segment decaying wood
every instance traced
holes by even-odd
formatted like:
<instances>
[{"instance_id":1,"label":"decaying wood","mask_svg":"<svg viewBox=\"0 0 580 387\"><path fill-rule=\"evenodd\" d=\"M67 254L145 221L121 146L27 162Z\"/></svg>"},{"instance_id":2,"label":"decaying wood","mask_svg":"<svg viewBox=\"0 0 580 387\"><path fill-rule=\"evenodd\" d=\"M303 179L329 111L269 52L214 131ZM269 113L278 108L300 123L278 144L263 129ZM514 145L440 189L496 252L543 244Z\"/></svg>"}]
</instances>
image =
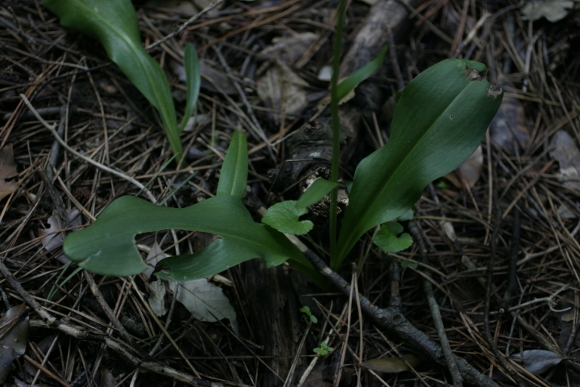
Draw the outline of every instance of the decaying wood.
<instances>
[{"instance_id":1,"label":"decaying wood","mask_svg":"<svg viewBox=\"0 0 580 387\"><path fill-rule=\"evenodd\" d=\"M300 328L299 311L300 306L297 301L297 297L293 289L289 271L284 265L273 268L265 268L262 260L251 260L245 266L244 285L246 289L247 307L250 312L248 316L253 334L257 343L263 347L261 354L267 356L266 362L270 370L264 369L264 377L262 381L262 386L282 386L291 366L292 358L296 353L301 334Z\"/></svg>"},{"instance_id":2,"label":"decaying wood","mask_svg":"<svg viewBox=\"0 0 580 387\"><path fill-rule=\"evenodd\" d=\"M349 49L343 59L340 70L340 77L345 77L374 59L382 48L389 42L389 30L394 34L395 42L399 42L406 34L405 33L409 27L409 13L406 7L396 0L379 0L369 11L368 16L362 24L362 27L355 37ZM425 2L425 0L413 0L408 2L410 6L414 8Z\"/></svg>"}]
</instances>

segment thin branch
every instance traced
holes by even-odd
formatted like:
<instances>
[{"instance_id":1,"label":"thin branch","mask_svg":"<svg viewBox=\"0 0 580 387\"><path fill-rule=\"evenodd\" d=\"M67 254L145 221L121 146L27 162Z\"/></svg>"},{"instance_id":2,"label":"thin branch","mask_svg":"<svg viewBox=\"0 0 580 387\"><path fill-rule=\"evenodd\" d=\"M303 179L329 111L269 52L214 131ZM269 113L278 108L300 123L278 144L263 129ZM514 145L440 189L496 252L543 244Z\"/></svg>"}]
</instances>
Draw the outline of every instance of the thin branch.
<instances>
[{"instance_id":1,"label":"thin branch","mask_svg":"<svg viewBox=\"0 0 580 387\"><path fill-rule=\"evenodd\" d=\"M447 365L452 377L454 387L460 387L464 384L461 376L447 337L440 310L434 295L433 288L430 281L424 277L423 282L423 287L426 295L433 320L446 361ZM415 221L409 221L409 229L413 238L418 244L422 262L427 264L427 251L423 239L422 239ZM425 271L425 276L430 277L429 272Z\"/></svg>"},{"instance_id":2,"label":"thin branch","mask_svg":"<svg viewBox=\"0 0 580 387\"><path fill-rule=\"evenodd\" d=\"M145 192L151 202L156 204L157 200L156 197L142 184L133 178L115 170L83 155L70 147L58 134L55 128L55 125L51 125L42 118L24 94L20 94L21 97L26 105L43 126L50 131L58 142L68 151L78 157L100 169L130 182Z\"/></svg>"},{"instance_id":3,"label":"thin branch","mask_svg":"<svg viewBox=\"0 0 580 387\"><path fill-rule=\"evenodd\" d=\"M380 308L372 304L370 300L359 294L362 311L369 315L377 326L395 333L403 340L407 343L414 346L439 364L445 365L446 363L440 346L432 340L423 332L414 327L395 307ZM299 248L318 271L327 278L344 294L348 296L351 291L351 286L343 278L328 267L325 262L296 238L288 235L289 239ZM478 371L465 360L454 355L459 371L464 381L473 385L480 387L499 387L495 382Z\"/></svg>"}]
</instances>

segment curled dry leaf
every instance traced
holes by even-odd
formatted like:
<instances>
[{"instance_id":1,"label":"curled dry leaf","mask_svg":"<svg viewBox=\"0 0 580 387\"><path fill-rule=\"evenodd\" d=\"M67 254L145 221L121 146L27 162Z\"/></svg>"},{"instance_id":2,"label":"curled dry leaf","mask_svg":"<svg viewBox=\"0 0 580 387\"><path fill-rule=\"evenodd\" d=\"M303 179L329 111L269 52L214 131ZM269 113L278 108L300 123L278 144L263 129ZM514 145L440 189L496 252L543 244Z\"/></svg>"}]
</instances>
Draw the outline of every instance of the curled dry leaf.
<instances>
[{"instance_id":1,"label":"curled dry leaf","mask_svg":"<svg viewBox=\"0 0 580 387\"><path fill-rule=\"evenodd\" d=\"M165 298L167 290L167 281L160 279L151 283L150 282L148 301L151 308L158 317L164 316L168 312L168 308L165 302ZM158 262L167 257L167 256L162 250L156 241L151 248L146 259L147 268L144 273L144 274L148 279L154 271L154 269Z\"/></svg>"},{"instance_id":2,"label":"curled dry leaf","mask_svg":"<svg viewBox=\"0 0 580 387\"><path fill-rule=\"evenodd\" d=\"M215 322L224 319L228 319L233 330L237 335L239 332L237 317L235 311L228 298L223 294L223 290L205 279L170 284L175 294L177 287L180 287L176 300L180 302L191 312L193 317L201 321L210 322Z\"/></svg>"},{"instance_id":3,"label":"curled dry leaf","mask_svg":"<svg viewBox=\"0 0 580 387\"><path fill-rule=\"evenodd\" d=\"M552 351L535 349L537 350L525 350L521 355L518 353L511 356L511 359L520 364L529 372L535 375L541 374L547 371L551 368L557 365L562 361L562 357L558 354Z\"/></svg>"},{"instance_id":4,"label":"curled dry leaf","mask_svg":"<svg viewBox=\"0 0 580 387\"><path fill-rule=\"evenodd\" d=\"M207 322L215 322L224 319L229 319L233 331L237 334L239 332L236 313L228 298L223 294L223 290L206 279L202 279L180 283L159 279L150 284L150 294L148 300L150 306L157 316L163 316L169 311L165 302L166 291L168 287L176 296L176 300L184 305L192 315L196 319ZM150 277L156 264L167 256L162 250L157 242L155 242L148 254L146 261L149 268L143 273L148 277Z\"/></svg>"},{"instance_id":5,"label":"curled dry leaf","mask_svg":"<svg viewBox=\"0 0 580 387\"><path fill-rule=\"evenodd\" d=\"M300 114L307 104L307 99L306 88L308 84L288 66L281 61L276 60L256 82L257 90L258 95L266 107L275 112L272 118L279 123L282 116L288 118Z\"/></svg>"},{"instance_id":6,"label":"curled dry leaf","mask_svg":"<svg viewBox=\"0 0 580 387\"><path fill-rule=\"evenodd\" d=\"M574 6L574 1L564 1L544 0L546 1L528 2L522 9L522 13L525 19L534 21L544 17L549 21L553 23L563 19L571 10Z\"/></svg>"},{"instance_id":7,"label":"curled dry leaf","mask_svg":"<svg viewBox=\"0 0 580 387\"><path fill-rule=\"evenodd\" d=\"M24 304L10 308L0 320L0 385L4 382L13 368L13 364L14 360L24 354L26 350L29 324L28 310Z\"/></svg>"},{"instance_id":8,"label":"curled dry leaf","mask_svg":"<svg viewBox=\"0 0 580 387\"><path fill-rule=\"evenodd\" d=\"M80 227L81 223L80 211L75 209L73 210L67 210L68 224L62 225L59 217L55 215L49 217L48 222L50 226L46 229L39 229L38 233L41 238L41 241L44 247L47 251L51 251L63 245L64 235L63 231L69 229L75 229Z\"/></svg>"},{"instance_id":9,"label":"curled dry leaf","mask_svg":"<svg viewBox=\"0 0 580 387\"><path fill-rule=\"evenodd\" d=\"M318 35L311 32L306 32L302 33L298 33L287 37L279 37L272 40L273 44L262 51L262 54L281 61L285 64L292 65L296 63L315 40L318 39Z\"/></svg>"},{"instance_id":10,"label":"curled dry leaf","mask_svg":"<svg viewBox=\"0 0 580 387\"><path fill-rule=\"evenodd\" d=\"M550 156L558 162L560 166L560 179L565 187L580 190L580 151L572 137L568 133L563 130L558 130L554 135L552 139Z\"/></svg>"},{"instance_id":11,"label":"curled dry leaf","mask_svg":"<svg viewBox=\"0 0 580 387\"><path fill-rule=\"evenodd\" d=\"M1 149L0 150L0 200L16 191L17 187L17 183L11 180L17 176L17 172L16 165L14 159L12 144L8 144Z\"/></svg>"}]
</instances>

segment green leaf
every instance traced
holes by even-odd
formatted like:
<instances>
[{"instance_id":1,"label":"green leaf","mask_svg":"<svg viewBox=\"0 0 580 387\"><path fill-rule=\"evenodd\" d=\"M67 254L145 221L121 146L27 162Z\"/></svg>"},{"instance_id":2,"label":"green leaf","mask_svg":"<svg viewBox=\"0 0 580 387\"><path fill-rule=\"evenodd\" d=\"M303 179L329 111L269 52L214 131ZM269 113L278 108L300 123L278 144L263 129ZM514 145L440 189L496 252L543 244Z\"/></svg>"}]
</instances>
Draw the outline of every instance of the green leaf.
<instances>
[{"instance_id":1,"label":"green leaf","mask_svg":"<svg viewBox=\"0 0 580 387\"><path fill-rule=\"evenodd\" d=\"M161 272L157 273L158 277L182 281L203 278L220 272L252 258L263 258L267 266L277 265L287 260L294 262L308 274L316 279L315 271L309 264L297 248L282 235L269 227L255 222L241 201L230 195L221 195L206 200L186 208L181 209L162 207L132 196L126 196L116 199L106 208L92 225L85 229L68 235L63 246L64 254L84 269L102 275L124 276L137 274L145 270L146 266L135 245L134 238L137 234L168 229L179 229L217 234L220 238L205 248L192 255L185 255L168 258L160 262Z\"/></svg>"},{"instance_id":2,"label":"green leaf","mask_svg":"<svg viewBox=\"0 0 580 387\"><path fill-rule=\"evenodd\" d=\"M191 43L187 43L184 54L184 66L186 77L186 91L187 89L186 105L183 117L178 127L178 132L182 133L192 115L199 96L201 81L198 56L196 49Z\"/></svg>"},{"instance_id":3,"label":"green leaf","mask_svg":"<svg viewBox=\"0 0 580 387\"><path fill-rule=\"evenodd\" d=\"M307 208L315 204L321 200L331 191L339 185L337 183L333 183L329 181L322 178L318 178L313 182L301 196L296 204L296 207L301 208Z\"/></svg>"},{"instance_id":4,"label":"green leaf","mask_svg":"<svg viewBox=\"0 0 580 387\"><path fill-rule=\"evenodd\" d=\"M298 221L300 216L308 213L308 208L298 208L295 201L282 201L284 202L277 203L269 208L262 218L262 223L266 224L279 231L286 234L302 235L308 233L313 227L313 223L310 221Z\"/></svg>"},{"instance_id":5,"label":"green leaf","mask_svg":"<svg viewBox=\"0 0 580 387\"><path fill-rule=\"evenodd\" d=\"M248 169L248 155L246 138L244 132L235 129L221 169L217 190L217 195L231 195L241 200L246 189Z\"/></svg>"},{"instance_id":6,"label":"green leaf","mask_svg":"<svg viewBox=\"0 0 580 387\"><path fill-rule=\"evenodd\" d=\"M408 211L420 197L423 189L431 181L453 170L472 154L480 143L489 124L500 106L504 93L491 91L489 83L478 74L485 71L485 66L479 62L449 59L436 64L419 75L405 88L395 109L390 139L387 145L368 156L358 165L349 198L350 204L346 209L339 238L338 254L331 266L336 271L345 257L362 235L371 228L394 219Z\"/></svg>"},{"instance_id":7,"label":"green leaf","mask_svg":"<svg viewBox=\"0 0 580 387\"><path fill-rule=\"evenodd\" d=\"M388 45L381 50L376 58L361 68L357 70L341 82L337 87L337 93L339 102L345 97L353 90L362 82L371 76L381 65L386 52L388 48Z\"/></svg>"},{"instance_id":8,"label":"green leaf","mask_svg":"<svg viewBox=\"0 0 580 387\"><path fill-rule=\"evenodd\" d=\"M403 226L396 222L388 222L383 224L380 229L373 238L373 242L383 250L388 253L395 253L406 249L412 245L413 241L411 236L407 233L403 233Z\"/></svg>"},{"instance_id":9,"label":"green leaf","mask_svg":"<svg viewBox=\"0 0 580 387\"><path fill-rule=\"evenodd\" d=\"M412 220L414 216L414 212L413 209L409 209L408 211L398 217L397 218L398 221L408 221Z\"/></svg>"},{"instance_id":10,"label":"green leaf","mask_svg":"<svg viewBox=\"0 0 580 387\"><path fill-rule=\"evenodd\" d=\"M45 0L44 5L59 17L62 26L84 33L99 41L105 49L109 58L118 65L121 70L127 77L159 112L169 141L177 160L181 159L183 153L178 130L173 101L168 81L163 70L146 52L141 44L138 22L135 10L130 0Z\"/></svg>"}]
</instances>

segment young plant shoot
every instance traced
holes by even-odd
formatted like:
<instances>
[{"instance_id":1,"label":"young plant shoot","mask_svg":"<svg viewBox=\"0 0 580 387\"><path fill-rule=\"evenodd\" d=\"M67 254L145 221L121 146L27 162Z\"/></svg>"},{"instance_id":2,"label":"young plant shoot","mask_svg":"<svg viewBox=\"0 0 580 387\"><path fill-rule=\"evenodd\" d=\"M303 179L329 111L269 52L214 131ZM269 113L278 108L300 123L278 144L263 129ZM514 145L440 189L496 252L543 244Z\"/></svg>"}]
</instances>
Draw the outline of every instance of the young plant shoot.
<instances>
[{"instance_id":1,"label":"young plant shoot","mask_svg":"<svg viewBox=\"0 0 580 387\"><path fill-rule=\"evenodd\" d=\"M361 161L356 170L341 228L335 241L337 223L335 217L336 200L331 200L331 268L336 271L360 238L369 230L383 224L373 241L385 251L397 251L409 247L411 239L394 220L410 210L427 184L458 167L479 145L490 122L501 104L503 92L485 79L486 67L479 62L457 59L449 59L436 64L419 75L404 89L396 106L388 144ZM338 139L333 145L333 183L318 178L297 201L288 201L272 206L263 218L262 223L255 222L241 200L246 188L248 168L248 151L244 133L235 130L222 167L216 196L189 207L180 209L158 206L135 197L121 197L112 202L90 227L67 236L63 248L65 255L84 269L100 274L122 276L138 274L147 268L136 247L134 238L137 234L172 229L199 231L219 235L219 239L196 253L166 258L158 264L157 277L186 281L210 276L253 258L262 258L269 267L287 261L319 285L324 286L323 278L284 234L307 234L312 228L312 222L298 220L309 208L330 193L336 199L338 160ZM184 57L188 93L184 116L178 125L168 81L162 69L146 52L141 45L136 14L130 0L45 0L45 5L60 18L62 25L90 35L102 43L108 55L159 112L174 154L179 161L183 157L179 135L192 114L199 92L198 57L192 45L186 45ZM370 76L380 65L386 50L382 50L378 57L339 84L336 78L341 47L335 47L335 58L331 108L335 121L338 116L338 100L345 97L362 81Z\"/></svg>"},{"instance_id":2,"label":"young plant shoot","mask_svg":"<svg viewBox=\"0 0 580 387\"><path fill-rule=\"evenodd\" d=\"M121 70L133 84L159 112L169 142L178 164L182 158L183 152L179 136L193 113L199 93L201 83L197 53L193 45L187 43L184 54L184 66L186 77L187 94L185 110L181 123L177 123L176 113L168 80L163 70L143 48L141 42L137 17L135 10L130 0L45 0L44 5L59 17L60 21L63 26L83 33L99 41L105 49L109 58L118 65Z\"/></svg>"}]
</instances>

